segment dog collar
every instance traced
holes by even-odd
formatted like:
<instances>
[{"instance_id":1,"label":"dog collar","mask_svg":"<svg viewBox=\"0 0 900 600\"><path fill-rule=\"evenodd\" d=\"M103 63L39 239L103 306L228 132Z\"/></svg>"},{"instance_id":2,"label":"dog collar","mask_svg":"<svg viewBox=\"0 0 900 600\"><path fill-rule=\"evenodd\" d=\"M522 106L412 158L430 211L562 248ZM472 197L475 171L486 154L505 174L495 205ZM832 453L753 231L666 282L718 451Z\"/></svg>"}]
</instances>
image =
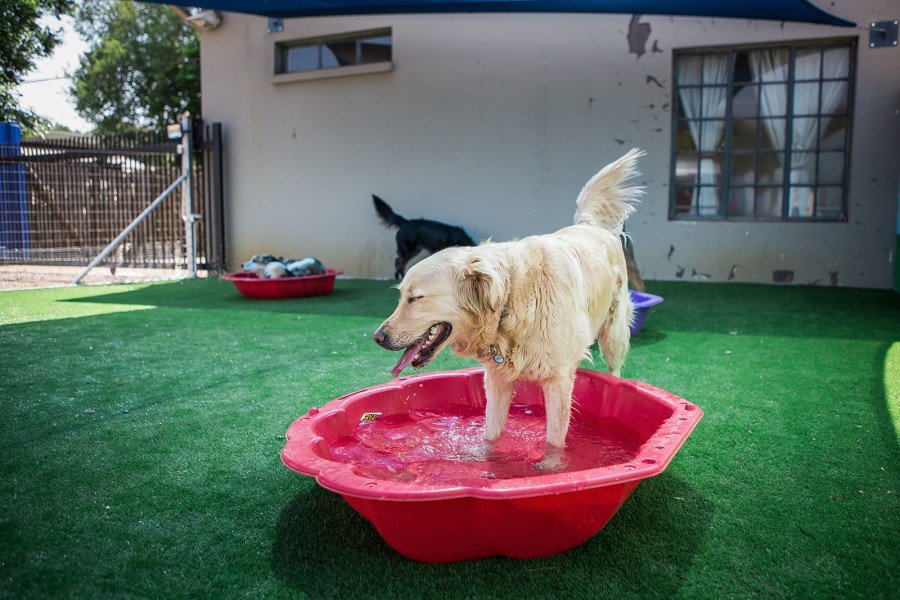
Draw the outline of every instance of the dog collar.
<instances>
[{"instance_id":1,"label":"dog collar","mask_svg":"<svg viewBox=\"0 0 900 600\"><path fill-rule=\"evenodd\" d=\"M496 347L492 345L489 349L489 353L492 357L493 361L498 364L502 364L505 362L505 358L500 354Z\"/></svg>"},{"instance_id":2,"label":"dog collar","mask_svg":"<svg viewBox=\"0 0 900 600\"><path fill-rule=\"evenodd\" d=\"M501 354L495 345L491 345L488 349L488 353L496 364L501 365L505 363L506 361L505 357ZM497 327L499 333L500 324L507 314L511 297L507 296L506 300L503 307L500 312Z\"/></svg>"}]
</instances>

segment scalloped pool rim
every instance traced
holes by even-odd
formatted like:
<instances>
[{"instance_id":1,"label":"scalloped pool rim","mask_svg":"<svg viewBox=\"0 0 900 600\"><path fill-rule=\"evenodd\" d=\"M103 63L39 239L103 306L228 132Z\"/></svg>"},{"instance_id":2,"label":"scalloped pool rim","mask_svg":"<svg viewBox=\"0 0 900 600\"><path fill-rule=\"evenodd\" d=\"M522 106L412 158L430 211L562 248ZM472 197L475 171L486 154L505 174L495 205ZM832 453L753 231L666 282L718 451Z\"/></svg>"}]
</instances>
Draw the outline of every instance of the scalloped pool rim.
<instances>
[{"instance_id":1,"label":"scalloped pool rim","mask_svg":"<svg viewBox=\"0 0 900 600\"><path fill-rule=\"evenodd\" d=\"M697 406L671 393L639 381L617 378L597 371L578 369L577 379L587 378L604 387L611 386L639 394L672 411L652 435L643 440L636 456L626 463L572 472L550 473L527 477L493 481L484 486L445 486L375 480L354 473L352 464L334 461L324 457L328 441L315 431L317 424L330 419L345 419L348 431L355 427L363 413L378 410L369 401L393 390L413 392L422 384L450 378L464 378L472 398L483 398L483 367L411 375L345 395L329 402L321 408L311 408L308 413L298 418L287 430L287 442L281 453L282 462L292 470L315 478L322 487L345 496L380 500L405 501L445 500L459 498L505 499L522 498L562 493L643 480L663 472L704 414Z\"/></svg>"}]
</instances>

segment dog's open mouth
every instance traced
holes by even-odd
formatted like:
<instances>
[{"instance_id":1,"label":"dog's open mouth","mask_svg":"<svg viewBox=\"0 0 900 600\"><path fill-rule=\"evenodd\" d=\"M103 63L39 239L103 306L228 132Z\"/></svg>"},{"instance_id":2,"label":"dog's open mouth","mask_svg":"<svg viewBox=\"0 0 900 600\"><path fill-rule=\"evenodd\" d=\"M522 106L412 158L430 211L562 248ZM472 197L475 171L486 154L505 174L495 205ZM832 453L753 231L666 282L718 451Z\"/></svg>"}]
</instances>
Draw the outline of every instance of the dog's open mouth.
<instances>
[{"instance_id":1,"label":"dog's open mouth","mask_svg":"<svg viewBox=\"0 0 900 600\"><path fill-rule=\"evenodd\" d=\"M410 364L416 369L424 367L435 357L437 351L450 334L452 329L449 323L442 322L433 325L417 340L405 349L402 356L391 371L392 375L396 377Z\"/></svg>"}]
</instances>

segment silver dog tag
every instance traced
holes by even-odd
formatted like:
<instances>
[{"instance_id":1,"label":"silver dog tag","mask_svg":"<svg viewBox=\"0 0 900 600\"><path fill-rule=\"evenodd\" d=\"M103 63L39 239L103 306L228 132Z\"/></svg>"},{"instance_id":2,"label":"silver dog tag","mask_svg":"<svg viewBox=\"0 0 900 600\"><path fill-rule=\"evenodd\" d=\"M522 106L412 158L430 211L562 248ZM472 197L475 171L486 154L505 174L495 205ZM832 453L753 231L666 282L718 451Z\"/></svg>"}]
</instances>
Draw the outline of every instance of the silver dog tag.
<instances>
[{"instance_id":1,"label":"silver dog tag","mask_svg":"<svg viewBox=\"0 0 900 600\"><path fill-rule=\"evenodd\" d=\"M499 354L493 354L493 359L495 363L500 364L504 363L505 360L503 356Z\"/></svg>"}]
</instances>

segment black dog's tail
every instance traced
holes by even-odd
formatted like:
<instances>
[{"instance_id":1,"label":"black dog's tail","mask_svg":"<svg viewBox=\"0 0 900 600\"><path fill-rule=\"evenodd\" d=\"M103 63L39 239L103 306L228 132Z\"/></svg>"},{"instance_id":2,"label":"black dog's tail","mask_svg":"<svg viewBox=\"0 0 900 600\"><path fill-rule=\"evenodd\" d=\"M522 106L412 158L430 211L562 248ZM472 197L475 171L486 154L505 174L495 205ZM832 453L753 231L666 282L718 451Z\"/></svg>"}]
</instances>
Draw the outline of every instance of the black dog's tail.
<instances>
[{"instance_id":1,"label":"black dog's tail","mask_svg":"<svg viewBox=\"0 0 900 600\"><path fill-rule=\"evenodd\" d=\"M388 227L392 227L399 228L403 223L407 222L407 219L393 212L390 206L376 195L373 194L372 196L376 211L383 222Z\"/></svg>"}]
</instances>

